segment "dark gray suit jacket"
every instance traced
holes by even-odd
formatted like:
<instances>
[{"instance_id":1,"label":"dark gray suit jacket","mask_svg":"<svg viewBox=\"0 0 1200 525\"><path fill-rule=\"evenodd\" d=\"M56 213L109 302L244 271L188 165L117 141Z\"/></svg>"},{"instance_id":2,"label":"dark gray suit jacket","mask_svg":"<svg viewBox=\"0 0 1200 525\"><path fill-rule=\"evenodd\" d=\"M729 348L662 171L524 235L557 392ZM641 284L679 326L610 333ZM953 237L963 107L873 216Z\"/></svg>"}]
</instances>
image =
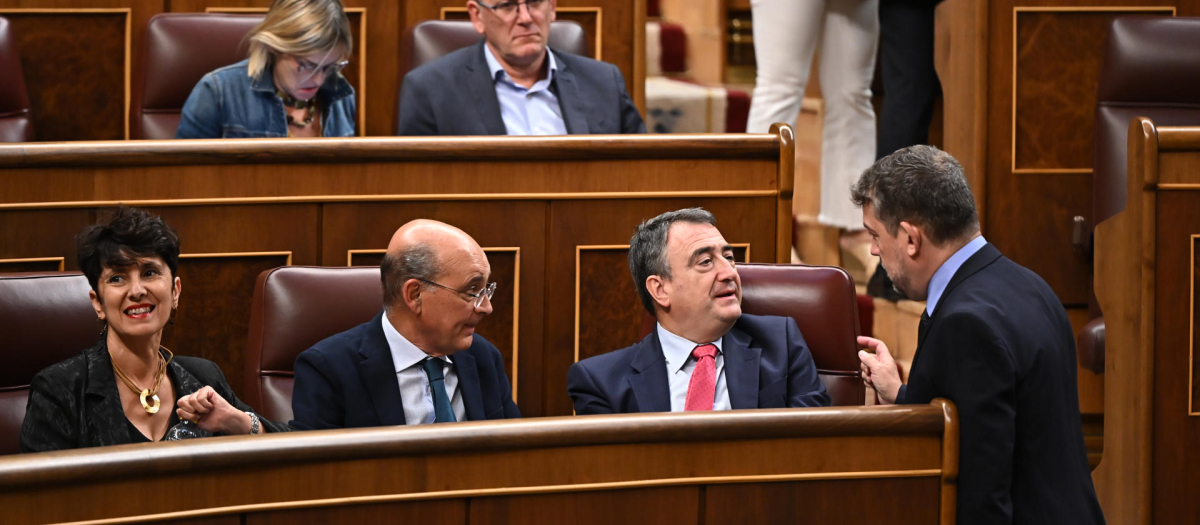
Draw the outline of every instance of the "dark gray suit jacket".
<instances>
[{"instance_id":1,"label":"dark gray suit jacket","mask_svg":"<svg viewBox=\"0 0 1200 525\"><path fill-rule=\"evenodd\" d=\"M494 85L484 53L484 40L477 44L454 51L441 58L410 71L403 79L398 114L398 135L406 136L467 135L507 135ZM614 65L560 51L554 51L558 68L552 88L559 101L568 134L601 134L646 133L645 125L625 88L623 76Z\"/></svg>"}]
</instances>

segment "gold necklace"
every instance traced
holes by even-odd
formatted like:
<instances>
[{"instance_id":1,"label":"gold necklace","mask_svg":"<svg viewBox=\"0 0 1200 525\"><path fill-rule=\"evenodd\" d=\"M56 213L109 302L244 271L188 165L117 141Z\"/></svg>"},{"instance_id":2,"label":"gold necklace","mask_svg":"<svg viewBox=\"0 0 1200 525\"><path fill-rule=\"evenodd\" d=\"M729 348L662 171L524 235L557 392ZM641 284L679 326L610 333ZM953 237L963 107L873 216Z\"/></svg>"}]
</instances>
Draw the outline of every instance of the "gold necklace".
<instances>
[{"instance_id":1,"label":"gold necklace","mask_svg":"<svg viewBox=\"0 0 1200 525\"><path fill-rule=\"evenodd\" d=\"M166 375L166 367L173 358L173 353L167 348L160 346L161 349L167 352L168 357L164 360L160 352L160 362L153 387L152 389L144 389L136 385L124 372L117 364L115 359L110 356L110 360L116 374L128 388L139 395L141 404L145 411L150 414L156 414L160 407L160 400L157 393ZM148 401L148 398L152 400L153 404Z\"/></svg>"}]
</instances>

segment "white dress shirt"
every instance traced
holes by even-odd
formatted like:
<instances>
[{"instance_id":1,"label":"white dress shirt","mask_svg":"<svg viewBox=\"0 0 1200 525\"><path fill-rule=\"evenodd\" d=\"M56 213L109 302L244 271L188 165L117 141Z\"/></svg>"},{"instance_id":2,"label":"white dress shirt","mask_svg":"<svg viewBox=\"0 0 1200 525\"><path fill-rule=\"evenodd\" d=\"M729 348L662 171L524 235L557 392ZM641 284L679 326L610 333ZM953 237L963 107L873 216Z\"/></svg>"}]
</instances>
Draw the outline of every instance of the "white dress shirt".
<instances>
[{"instance_id":1,"label":"white dress shirt","mask_svg":"<svg viewBox=\"0 0 1200 525\"><path fill-rule=\"evenodd\" d=\"M670 332L657 323L656 329L666 363L671 399L671 412L683 412L692 373L698 361L691 355L698 344ZM710 343L717 347L718 352L715 357L716 376L714 410L730 410L731 406L725 377L722 338Z\"/></svg>"},{"instance_id":2,"label":"white dress shirt","mask_svg":"<svg viewBox=\"0 0 1200 525\"><path fill-rule=\"evenodd\" d=\"M400 334L384 314L382 318L383 330L395 365L406 424L410 425L434 423L435 411L430 382L421 364L429 356ZM466 421L466 415L454 365L447 355L436 358L442 362L445 388L457 421Z\"/></svg>"},{"instance_id":3,"label":"white dress shirt","mask_svg":"<svg viewBox=\"0 0 1200 525\"><path fill-rule=\"evenodd\" d=\"M485 56L493 81L502 117L508 135L566 135L567 133L561 107L556 94L550 89L557 71L557 64L553 53L547 48L548 73L546 78L539 80L529 88L522 87L511 80L488 45L484 45Z\"/></svg>"}]
</instances>

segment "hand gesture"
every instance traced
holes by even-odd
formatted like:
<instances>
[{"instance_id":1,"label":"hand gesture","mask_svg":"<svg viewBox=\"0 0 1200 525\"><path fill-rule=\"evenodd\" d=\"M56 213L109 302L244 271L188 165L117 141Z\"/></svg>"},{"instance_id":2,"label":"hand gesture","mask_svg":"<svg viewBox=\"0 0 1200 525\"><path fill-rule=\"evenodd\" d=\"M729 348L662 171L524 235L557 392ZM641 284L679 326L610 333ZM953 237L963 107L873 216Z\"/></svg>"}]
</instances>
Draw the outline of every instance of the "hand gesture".
<instances>
[{"instance_id":1,"label":"hand gesture","mask_svg":"<svg viewBox=\"0 0 1200 525\"><path fill-rule=\"evenodd\" d=\"M902 384L897 366L884 343L880 340L860 335L857 339L858 344L869 348L874 354L860 350L859 357L861 362L860 369L865 384L875 390L882 404L894 404Z\"/></svg>"},{"instance_id":2,"label":"hand gesture","mask_svg":"<svg viewBox=\"0 0 1200 525\"><path fill-rule=\"evenodd\" d=\"M194 422L203 430L213 433L221 433L229 435L248 434L251 428L251 421L249 415L231 405L225 400L210 386L206 386L193 393L182 397L177 402L177 415L182 419L186 419Z\"/></svg>"}]
</instances>

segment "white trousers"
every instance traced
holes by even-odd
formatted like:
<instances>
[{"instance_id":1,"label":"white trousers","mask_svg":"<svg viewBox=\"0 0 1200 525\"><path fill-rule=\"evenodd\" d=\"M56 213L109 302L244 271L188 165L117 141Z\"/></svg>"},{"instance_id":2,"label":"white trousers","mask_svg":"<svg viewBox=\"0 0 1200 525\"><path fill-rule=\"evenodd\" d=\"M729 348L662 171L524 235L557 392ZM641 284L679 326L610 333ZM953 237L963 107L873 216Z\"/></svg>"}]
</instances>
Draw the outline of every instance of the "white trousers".
<instances>
[{"instance_id":1,"label":"white trousers","mask_svg":"<svg viewBox=\"0 0 1200 525\"><path fill-rule=\"evenodd\" d=\"M870 85L873 78L879 31L878 0L751 0L757 75L746 131L753 133L766 133L772 123L781 122L794 125L799 115L815 49L820 48L819 80L824 102L819 222L848 230L862 230L862 214L850 201L850 189L861 173L873 163L876 146L875 116L871 101ZM796 192L812 190L804 188L795 188Z\"/></svg>"}]
</instances>

